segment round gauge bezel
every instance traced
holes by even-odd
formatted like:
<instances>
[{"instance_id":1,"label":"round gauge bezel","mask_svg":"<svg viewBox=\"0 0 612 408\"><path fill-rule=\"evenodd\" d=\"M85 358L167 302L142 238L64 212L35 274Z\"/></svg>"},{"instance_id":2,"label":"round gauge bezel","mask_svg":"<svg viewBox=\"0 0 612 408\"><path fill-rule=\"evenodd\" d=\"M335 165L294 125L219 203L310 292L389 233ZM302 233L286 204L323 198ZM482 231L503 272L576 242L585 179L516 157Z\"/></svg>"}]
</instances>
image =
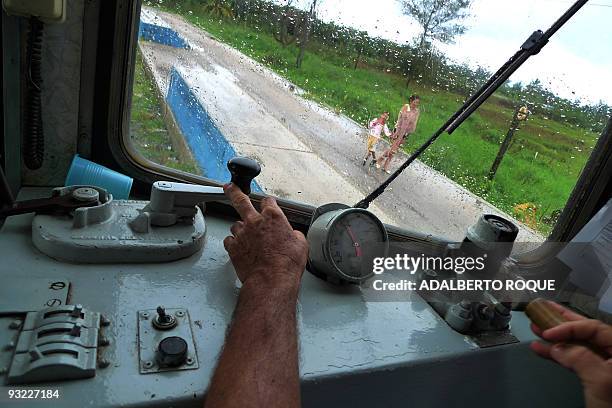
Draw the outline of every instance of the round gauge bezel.
<instances>
[{"instance_id":1,"label":"round gauge bezel","mask_svg":"<svg viewBox=\"0 0 612 408\"><path fill-rule=\"evenodd\" d=\"M331 254L331 243L332 233L336 227L338 222L345 217L355 213L364 214L374 220L375 222L383 233L383 243L385 246L385 257L387 253L389 242L388 233L382 221L375 215L366 209L356 208L348 208L350 209L343 210L336 216L332 220L327 229L327 233L325 249L325 257L329 260L330 264L341 278L350 282L357 283L367 280L374 275L374 272L360 278L353 277L346 274L339 268Z\"/></svg>"}]
</instances>

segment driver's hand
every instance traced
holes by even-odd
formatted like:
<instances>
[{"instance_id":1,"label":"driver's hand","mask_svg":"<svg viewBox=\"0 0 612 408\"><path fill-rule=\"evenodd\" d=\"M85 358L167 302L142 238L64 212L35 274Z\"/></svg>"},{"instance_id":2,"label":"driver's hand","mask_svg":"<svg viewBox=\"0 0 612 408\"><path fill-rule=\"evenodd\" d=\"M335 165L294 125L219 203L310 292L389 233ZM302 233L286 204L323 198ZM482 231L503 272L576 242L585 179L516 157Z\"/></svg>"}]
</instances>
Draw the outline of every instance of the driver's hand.
<instances>
[{"instance_id":1,"label":"driver's hand","mask_svg":"<svg viewBox=\"0 0 612 408\"><path fill-rule=\"evenodd\" d=\"M261 214L254 208L248 196L243 193L238 187L232 184L224 185L224 190L242 219L234 224L231 228L232 236L225 238L224 244L239 278L243 284L252 281L257 285L266 285L270 288L288 288L297 289L307 262L308 245L303 233L293 230L286 217L273 198L267 197L261 202Z\"/></svg>"},{"instance_id":2,"label":"driver's hand","mask_svg":"<svg viewBox=\"0 0 612 408\"><path fill-rule=\"evenodd\" d=\"M540 342L533 342L531 346L532 350L542 357L550 359L575 372L583 383L586 408L612 407L612 326L597 320L588 319L567 309L560 305L550 302L553 307L561 313L563 317L569 321L553 328L543 331L532 323L532 330L539 336L552 344L547 344ZM590 346L571 344L577 342ZM598 353L589 348L594 347Z\"/></svg>"}]
</instances>

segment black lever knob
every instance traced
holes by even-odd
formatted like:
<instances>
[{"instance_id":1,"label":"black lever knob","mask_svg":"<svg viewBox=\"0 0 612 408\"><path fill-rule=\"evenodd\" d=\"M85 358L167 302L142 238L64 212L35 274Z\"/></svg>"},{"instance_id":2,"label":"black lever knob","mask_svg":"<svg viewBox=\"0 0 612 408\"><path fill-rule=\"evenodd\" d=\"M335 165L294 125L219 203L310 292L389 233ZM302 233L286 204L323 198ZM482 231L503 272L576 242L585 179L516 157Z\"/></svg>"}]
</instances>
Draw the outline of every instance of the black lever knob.
<instances>
[{"instance_id":1,"label":"black lever knob","mask_svg":"<svg viewBox=\"0 0 612 408\"><path fill-rule=\"evenodd\" d=\"M232 158L228 163L228 168L232 176L231 182L239 187L243 193L249 195L251 192L251 184L253 179L261 173L261 167L254 159L243 157Z\"/></svg>"}]
</instances>

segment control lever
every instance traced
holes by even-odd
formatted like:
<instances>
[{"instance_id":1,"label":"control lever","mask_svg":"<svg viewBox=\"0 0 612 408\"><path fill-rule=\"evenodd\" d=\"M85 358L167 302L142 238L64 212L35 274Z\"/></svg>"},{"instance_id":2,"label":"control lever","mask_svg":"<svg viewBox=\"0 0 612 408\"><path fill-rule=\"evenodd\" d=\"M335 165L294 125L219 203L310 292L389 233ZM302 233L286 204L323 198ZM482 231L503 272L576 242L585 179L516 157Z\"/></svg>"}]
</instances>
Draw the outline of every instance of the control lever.
<instances>
[{"instance_id":1,"label":"control lever","mask_svg":"<svg viewBox=\"0 0 612 408\"><path fill-rule=\"evenodd\" d=\"M33 212L42 213L67 213L81 207L93 206L98 204L99 196L98 192L93 189L86 187L76 188L70 191L62 191L54 190L50 197L29 200L15 201L7 179L2 168L0 166L0 220L10 216L24 214Z\"/></svg>"},{"instance_id":2,"label":"control lever","mask_svg":"<svg viewBox=\"0 0 612 408\"><path fill-rule=\"evenodd\" d=\"M253 179L261 173L261 166L254 160L243 157L238 157L230 160L228 163L228 168L232 176L231 182L239 187L241 191L247 195L251 195L251 184Z\"/></svg>"},{"instance_id":3,"label":"control lever","mask_svg":"<svg viewBox=\"0 0 612 408\"><path fill-rule=\"evenodd\" d=\"M34 212L41 214L54 213L58 213L67 214L79 208L95 206L99 204L99 192L92 188L86 187L79 187L62 195L59 190L54 190L51 197L27 200L17 201L7 204L4 208L0 209L0 218Z\"/></svg>"},{"instance_id":4,"label":"control lever","mask_svg":"<svg viewBox=\"0 0 612 408\"><path fill-rule=\"evenodd\" d=\"M74 186L55 189L53 203L63 209L75 206L73 217L58 217L53 214L37 214L32 221L32 243L42 252L55 259L77 263L147 263L168 262L188 257L201 250L205 243L206 221L203 212L197 205L210 201L227 201L223 188L161 181L153 184L149 202L122 200L115 201L103 188ZM260 171L259 164L249 159L232 159L228 164L234 182L244 191ZM156 327L171 327L171 319L165 310L159 310ZM9 194L0 192L0 199L11 202ZM40 208L39 203L31 207Z\"/></svg>"},{"instance_id":5,"label":"control lever","mask_svg":"<svg viewBox=\"0 0 612 408\"><path fill-rule=\"evenodd\" d=\"M132 229L138 232L148 231L148 225L163 227L174 225L181 219L190 219L194 217L198 210L195 205L211 201L217 201L227 199L222 188L164 181L160 181L153 184L149 203L142 210L140 215L130 223ZM261 171L261 166L255 161L249 158L239 157L228 161L228 168L232 176L231 182L235 184L246 194L250 194L252 181Z\"/></svg>"},{"instance_id":6,"label":"control lever","mask_svg":"<svg viewBox=\"0 0 612 408\"><path fill-rule=\"evenodd\" d=\"M150 202L130 224L136 232L147 232L150 225L159 226L168 226L176 224L179 218L193 218L197 212L196 205L207 202L226 199L223 188L161 181L153 184ZM0 207L0 218L33 212L40 213L68 213L82 207L91 207L100 205L100 193L96 188L88 187L76 187L53 190L52 197L15 202L9 188L3 173L0 172L0 191L3 203ZM251 184L254 178L261 173L261 167L256 161L243 157L237 157L229 161L227 165L232 176L231 181L241 189L248 196L251 192Z\"/></svg>"}]
</instances>

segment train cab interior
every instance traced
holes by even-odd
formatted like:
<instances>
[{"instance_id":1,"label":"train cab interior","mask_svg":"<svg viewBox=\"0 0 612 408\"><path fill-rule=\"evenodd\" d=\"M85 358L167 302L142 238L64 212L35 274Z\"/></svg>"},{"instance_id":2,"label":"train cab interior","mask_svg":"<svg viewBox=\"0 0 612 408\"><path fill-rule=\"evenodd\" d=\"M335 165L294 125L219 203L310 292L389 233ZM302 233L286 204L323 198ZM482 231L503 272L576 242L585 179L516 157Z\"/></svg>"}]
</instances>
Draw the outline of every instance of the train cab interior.
<instances>
[{"instance_id":1,"label":"train cab interior","mask_svg":"<svg viewBox=\"0 0 612 408\"><path fill-rule=\"evenodd\" d=\"M220 187L231 181L249 196L257 209L265 196L274 196L293 228L305 234L311 247L296 306L301 397L303 407L583 407L583 387L574 373L534 354L529 345L536 339L526 309L536 298L547 297L587 317L612 324L612 94L604 69L584 79L598 84L600 102L577 102L571 94L544 81L513 81L509 74L530 75L528 57L544 62L575 21L590 25L587 17L612 10L579 1L570 15L564 13L572 2L551 2L555 17L520 21L520 40L511 40L512 58L499 70L484 71L451 61L444 33L402 43L380 34L378 25L394 25L393 19L354 29L346 16L357 15L363 2L365 21L378 5L359 0L334 14L335 1L3 0L1 21L0 200L0 406L123 407L203 407L242 286L222 242L239 216ZM371 120L390 110L389 129L419 93L420 120L385 172L376 162L361 165ZM460 259L485 251L486 265L476 274L423 263L405 276L377 259ZM609 62L609 27L596 27L587 42L599 43L591 58ZM483 283L510 282L514 285L455 292L452 286L471 278ZM404 1L397 14L419 22L415 7L429 2ZM467 2L473 16L488 7L482 1ZM393 149L393 140L382 135L380 143Z\"/></svg>"}]
</instances>

